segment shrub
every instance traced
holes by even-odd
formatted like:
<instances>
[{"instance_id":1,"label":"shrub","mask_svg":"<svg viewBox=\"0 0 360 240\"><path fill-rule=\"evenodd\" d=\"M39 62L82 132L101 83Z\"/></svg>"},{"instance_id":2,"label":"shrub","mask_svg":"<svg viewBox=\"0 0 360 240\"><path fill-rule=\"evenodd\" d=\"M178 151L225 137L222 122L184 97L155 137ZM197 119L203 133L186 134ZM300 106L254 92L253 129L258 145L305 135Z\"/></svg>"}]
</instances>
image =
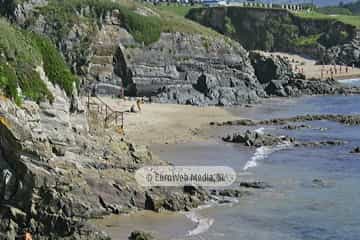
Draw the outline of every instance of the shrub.
<instances>
[{"instance_id":1,"label":"shrub","mask_svg":"<svg viewBox=\"0 0 360 240\"><path fill-rule=\"evenodd\" d=\"M135 40L141 43L145 43L147 45L157 41L160 37L161 29L161 21L159 17L151 16L146 16L140 15L134 12L129 8L124 6L117 2L113 2L109 0L67 0L61 1L51 0L48 5L39 9L40 12L48 18L49 22L55 23L58 28L59 36L56 36L60 39L64 37L70 30L73 24L80 21L91 21L98 20L104 16L107 12L111 12L113 10L119 10L122 26L128 30L133 36ZM83 16L79 16L79 12L89 6L90 11Z\"/></svg>"},{"instance_id":2,"label":"shrub","mask_svg":"<svg viewBox=\"0 0 360 240\"><path fill-rule=\"evenodd\" d=\"M51 82L58 85L63 89L64 89L68 96L71 96L73 90L73 86L74 82L78 85L78 79L73 75L60 54L56 48L50 40L42 36L37 35L32 33L29 33L35 45L41 53L43 61L44 70L47 76Z\"/></svg>"},{"instance_id":3,"label":"shrub","mask_svg":"<svg viewBox=\"0 0 360 240\"><path fill-rule=\"evenodd\" d=\"M5 95L13 100L19 105L21 102L21 97L27 98L38 102L47 99L53 102L53 96L45 84L40 77L38 72L34 71L42 62L44 65L44 70L50 81L64 89L69 96L72 93L73 83L77 81L76 77L71 73L60 54L50 40L30 32L18 29L2 19L0 19L0 49L0 88ZM21 88L21 96L18 94L18 88Z\"/></svg>"}]
</instances>

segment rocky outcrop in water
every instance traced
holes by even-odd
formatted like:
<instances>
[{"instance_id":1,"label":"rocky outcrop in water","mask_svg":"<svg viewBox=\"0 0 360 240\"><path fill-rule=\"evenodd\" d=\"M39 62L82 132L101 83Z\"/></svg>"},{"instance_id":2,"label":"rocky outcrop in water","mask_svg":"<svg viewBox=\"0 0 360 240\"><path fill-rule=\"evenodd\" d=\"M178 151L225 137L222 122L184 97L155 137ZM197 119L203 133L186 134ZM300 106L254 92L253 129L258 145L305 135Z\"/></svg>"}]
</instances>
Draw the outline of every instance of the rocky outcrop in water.
<instances>
[{"instance_id":1,"label":"rocky outcrop in water","mask_svg":"<svg viewBox=\"0 0 360 240\"><path fill-rule=\"evenodd\" d=\"M347 144L347 142L342 140L329 140L325 141L321 141L305 142L298 142L293 145L295 147L318 147L335 146L343 145Z\"/></svg>"},{"instance_id":2,"label":"rocky outcrop in water","mask_svg":"<svg viewBox=\"0 0 360 240\"><path fill-rule=\"evenodd\" d=\"M246 191L238 189L225 189L221 190L212 190L211 193L212 196L219 197L237 198L240 198L251 195L252 194L248 191ZM219 200L218 197L217 200Z\"/></svg>"},{"instance_id":3,"label":"rocky outcrop in water","mask_svg":"<svg viewBox=\"0 0 360 240\"><path fill-rule=\"evenodd\" d=\"M303 115L287 118L278 118L266 120L259 120L259 121L247 119L241 119L232 121L218 122L211 122L210 125L222 126L233 125L249 126L262 125L284 125L293 122L297 122L318 121L323 120L332 121L347 125L360 125L360 115L351 115L329 114L317 114L313 115L307 114L309 115Z\"/></svg>"},{"instance_id":4,"label":"rocky outcrop in water","mask_svg":"<svg viewBox=\"0 0 360 240\"><path fill-rule=\"evenodd\" d=\"M294 142L294 139L289 137L280 137L269 134L257 133L259 132L247 130L245 133L236 133L223 138L223 141L227 142L238 143L245 145L243 146L253 147L272 146L277 145L281 143L288 142Z\"/></svg>"},{"instance_id":5,"label":"rocky outcrop in water","mask_svg":"<svg viewBox=\"0 0 360 240\"><path fill-rule=\"evenodd\" d=\"M357 147L355 148L350 152L353 153L360 153L360 147Z\"/></svg>"},{"instance_id":6,"label":"rocky outcrop in water","mask_svg":"<svg viewBox=\"0 0 360 240\"><path fill-rule=\"evenodd\" d=\"M294 138L286 136L277 136L270 134L247 130L245 133L234 133L233 135L229 135L223 138L223 141L228 142L240 144L244 146L251 147L277 146L283 144L289 144L294 147L319 147L334 146L343 145L348 142L341 140L336 140L314 141L299 141Z\"/></svg>"},{"instance_id":7,"label":"rocky outcrop in water","mask_svg":"<svg viewBox=\"0 0 360 240\"><path fill-rule=\"evenodd\" d=\"M240 183L240 187L249 188L260 189L264 189L271 188L271 185L265 182L260 181L256 181L254 182L242 182Z\"/></svg>"}]
</instances>

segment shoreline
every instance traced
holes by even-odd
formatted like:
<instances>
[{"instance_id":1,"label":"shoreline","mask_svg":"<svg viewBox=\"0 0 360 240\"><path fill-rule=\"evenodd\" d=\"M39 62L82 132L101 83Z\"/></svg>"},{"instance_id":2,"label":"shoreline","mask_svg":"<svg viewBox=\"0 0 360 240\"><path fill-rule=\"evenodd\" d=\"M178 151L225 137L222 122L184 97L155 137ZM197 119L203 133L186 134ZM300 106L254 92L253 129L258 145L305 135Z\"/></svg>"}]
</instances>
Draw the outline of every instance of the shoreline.
<instances>
[{"instance_id":1,"label":"shoreline","mask_svg":"<svg viewBox=\"0 0 360 240\"><path fill-rule=\"evenodd\" d=\"M166 127L160 131L165 135L155 141L161 144L161 139L167 139L169 144L174 144L192 141L197 142L211 139L213 138L205 133L211 127L208 123L206 128L204 124L210 118L206 115L213 111L217 114L215 118L229 120L226 116L231 116L232 119L239 119L239 115L234 114L227 108L211 107L177 106L179 107L169 104L144 104L142 113L135 114L131 115L134 117L132 124L133 124L137 123L139 116L150 116L149 110L153 114L160 114L161 118L170 117L166 114L161 113L161 111L168 108L172 108L178 114L171 114L169 115L175 118L180 115L185 115L176 119L177 123L189 118L185 116L195 111L199 111L199 108L209 109L211 110L205 110L198 114L202 116L202 120L194 122L201 127L201 135L193 136L186 134L182 135L180 139L173 139L171 134L175 132L164 132L167 128L173 126L167 122L170 120L168 118L163 121L156 122L155 125L142 125L142 128L158 126L161 125ZM118 218L126 222L126 219L133 219L130 221L138 222L132 218L146 213L150 220L151 219L159 221L166 221L166 214L173 215L180 228L175 230L181 231L179 229L185 233L194 232L194 235L209 223L211 223L209 227L213 224L212 219L205 216L204 219L199 219L204 216L196 216L193 220L189 219L183 219L184 215L180 212L167 212L163 213L145 212L141 211L136 213L131 213L130 218L129 215L112 216L114 219ZM102 230L106 231L113 226L115 226L117 231L124 230L121 234L125 236L128 230L117 226L119 222L109 225L103 224ZM188 121L186 125L182 125L175 131L183 131L194 121ZM281 98L271 98L267 100L278 102L285 100ZM144 141L150 137L159 132L154 132L142 140ZM261 107L264 103L255 104L253 108ZM300 98L285 98L287 100L296 101ZM137 136L135 137L141 137L138 132L142 129L135 129ZM144 225L145 229L139 229L142 230L148 230L149 225ZM240 109L245 112L247 108L243 107ZM193 209L191 213L195 212L196 214L197 209ZM141 228L141 222L136 228ZM163 230L168 231L167 227L162 229ZM188 227L186 231L184 226ZM158 229L154 228L154 232ZM161 146L166 148L166 145ZM211 120L215 119L210 117ZM221 115L223 113L226 115ZM172 140L177 140L173 142Z\"/></svg>"},{"instance_id":2,"label":"shoreline","mask_svg":"<svg viewBox=\"0 0 360 240\"><path fill-rule=\"evenodd\" d=\"M137 113L127 113L125 116L125 136L131 140L140 144L150 145L159 144L173 144L196 141L194 142L209 140L210 137L208 133L210 127L209 123L217 119L222 120L236 119L237 117L223 107L209 106L203 107L184 105L166 104L150 103L142 105L142 111Z\"/></svg>"},{"instance_id":3,"label":"shoreline","mask_svg":"<svg viewBox=\"0 0 360 240\"><path fill-rule=\"evenodd\" d=\"M335 77L334 79L339 81L344 80L360 80L360 74L353 74L355 75L341 76Z\"/></svg>"}]
</instances>

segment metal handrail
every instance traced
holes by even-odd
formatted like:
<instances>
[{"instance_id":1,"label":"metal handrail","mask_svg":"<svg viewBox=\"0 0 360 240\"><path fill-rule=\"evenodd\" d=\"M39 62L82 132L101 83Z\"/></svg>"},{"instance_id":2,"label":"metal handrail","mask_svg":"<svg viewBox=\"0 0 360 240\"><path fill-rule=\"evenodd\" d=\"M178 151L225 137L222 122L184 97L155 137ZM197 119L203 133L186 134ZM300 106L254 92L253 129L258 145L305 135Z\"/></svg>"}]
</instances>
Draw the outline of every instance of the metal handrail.
<instances>
[{"instance_id":1,"label":"metal handrail","mask_svg":"<svg viewBox=\"0 0 360 240\"><path fill-rule=\"evenodd\" d=\"M98 106L98 112L102 112L103 105L105 108L105 112L104 125L106 129L108 126L108 124L112 117L115 116L114 120L116 125L118 125L118 119L121 115L121 124L120 126L123 130L124 124L124 112L115 110L112 108L104 101L99 97L97 95L93 96L101 103L91 102L90 99L90 92L88 92L88 101L87 105L89 110L90 110L90 105L94 105Z\"/></svg>"}]
</instances>

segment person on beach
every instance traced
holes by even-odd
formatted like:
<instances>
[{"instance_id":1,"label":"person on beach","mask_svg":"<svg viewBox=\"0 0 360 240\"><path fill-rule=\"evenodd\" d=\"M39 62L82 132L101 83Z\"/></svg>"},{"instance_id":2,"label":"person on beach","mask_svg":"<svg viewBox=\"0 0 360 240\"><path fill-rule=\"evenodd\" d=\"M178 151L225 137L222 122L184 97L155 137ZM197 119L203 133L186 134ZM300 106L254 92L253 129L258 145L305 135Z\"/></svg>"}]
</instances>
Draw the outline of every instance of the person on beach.
<instances>
[{"instance_id":1,"label":"person on beach","mask_svg":"<svg viewBox=\"0 0 360 240\"><path fill-rule=\"evenodd\" d=\"M27 240L32 240L32 236L29 232L25 232L24 238L22 239Z\"/></svg>"},{"instance_id":2,"label":"person on beach","mask_svg":"<svg viewBox=\"0 0 360 240\"><path fill-rule=\"evenodd\" d=\"M141 112L142 108L141 110L141 104L145 103L144 102L143 99L138 99L136 102L137 107L139 112Z\"/></svg>"}]
</instances>

